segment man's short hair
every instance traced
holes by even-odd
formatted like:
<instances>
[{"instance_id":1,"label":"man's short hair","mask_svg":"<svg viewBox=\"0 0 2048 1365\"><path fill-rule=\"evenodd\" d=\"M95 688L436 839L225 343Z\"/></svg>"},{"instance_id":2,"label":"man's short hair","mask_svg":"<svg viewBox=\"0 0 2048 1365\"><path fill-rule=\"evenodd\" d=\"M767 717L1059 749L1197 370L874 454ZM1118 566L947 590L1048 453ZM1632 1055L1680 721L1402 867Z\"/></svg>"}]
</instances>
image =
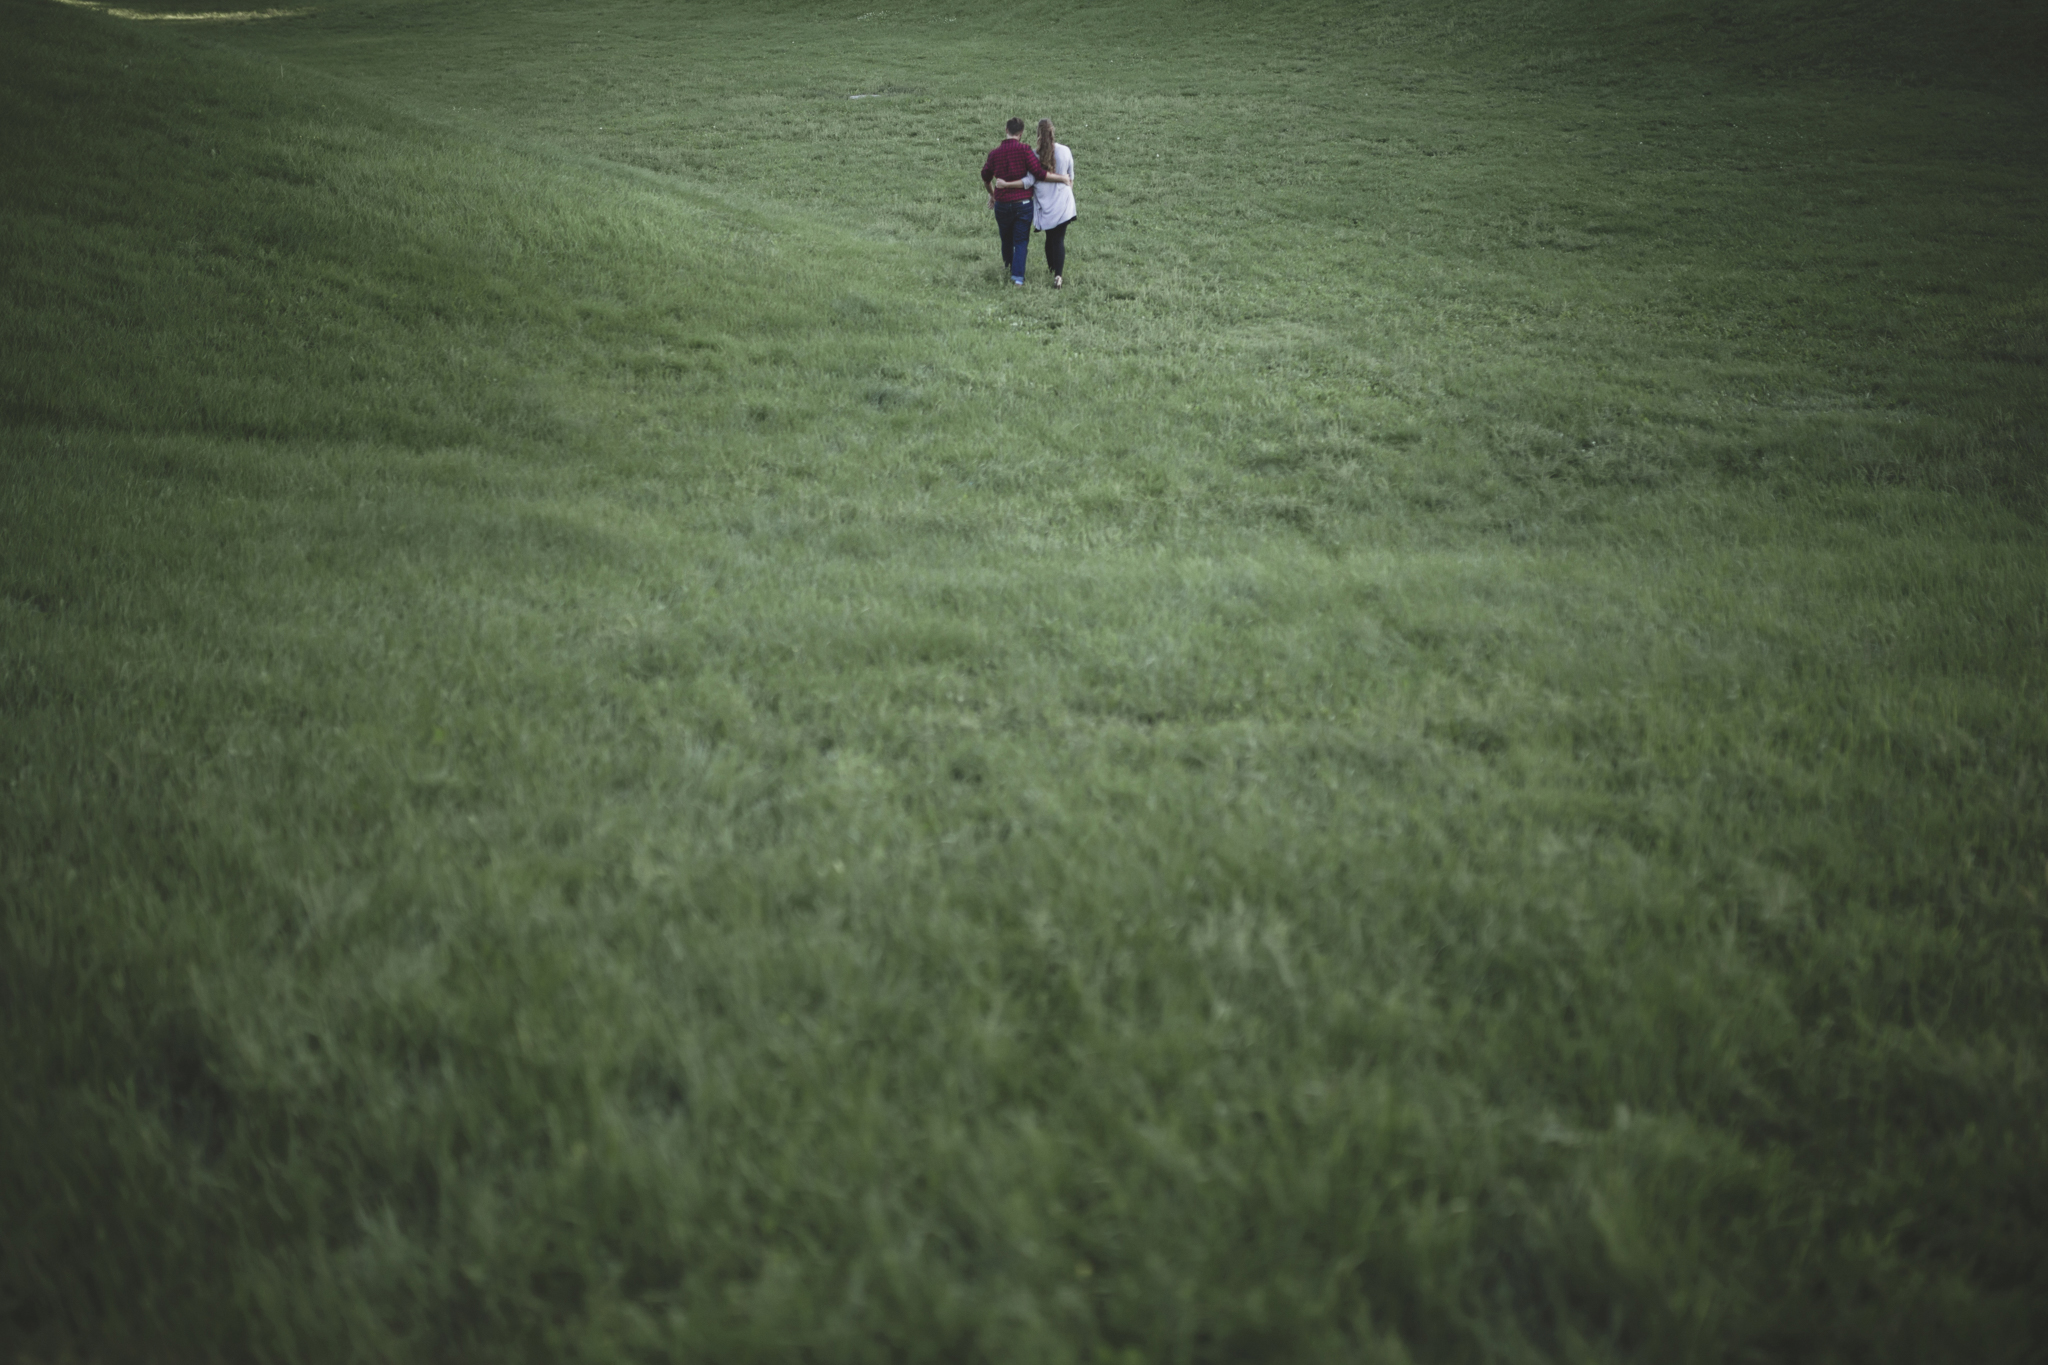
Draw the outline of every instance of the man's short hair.
<instances>
[{"instance_id":1,"label":"man's short hair","mask_svg":"<svg viewBox=\"0 0 2048 1365\"><path fill-rule=\"evenodd\" d=\"M1006 131L1013 136L1021 135L1025 127L1024 119L1013 117L1006 122Z\"/></svg>"}]
</instances>

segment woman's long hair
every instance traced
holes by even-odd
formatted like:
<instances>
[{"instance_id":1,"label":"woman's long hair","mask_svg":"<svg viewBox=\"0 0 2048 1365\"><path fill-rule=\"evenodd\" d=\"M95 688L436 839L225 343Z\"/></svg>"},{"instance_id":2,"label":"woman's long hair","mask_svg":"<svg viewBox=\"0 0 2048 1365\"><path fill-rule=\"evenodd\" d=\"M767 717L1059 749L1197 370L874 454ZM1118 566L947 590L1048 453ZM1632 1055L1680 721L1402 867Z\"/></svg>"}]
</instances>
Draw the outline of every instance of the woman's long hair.
<instances>
[{"instance_id":1,"label":"woman's long hair","mask_svg":"<svg viewBox=\"0 0 2048 1365\"><path fill-rule=\"evenodd\" d=\"M1055 145L1054 126L1049 119L1040 119L1037 124L1037 138L1036 153L1041 163L1049 170L1058 170L1054 164L1054 151Z\"/></svg>"}]
</instances>

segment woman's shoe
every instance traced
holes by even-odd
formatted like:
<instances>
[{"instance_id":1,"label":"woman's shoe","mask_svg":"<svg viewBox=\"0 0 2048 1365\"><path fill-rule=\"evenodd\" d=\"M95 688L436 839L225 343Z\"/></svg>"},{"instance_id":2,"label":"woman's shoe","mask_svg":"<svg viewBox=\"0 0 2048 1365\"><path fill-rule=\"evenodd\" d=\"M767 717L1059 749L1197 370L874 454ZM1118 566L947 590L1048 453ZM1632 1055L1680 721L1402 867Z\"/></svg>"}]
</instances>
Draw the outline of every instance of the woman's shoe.
<instances>
[{"instance_id":1,"label":"woman's shoe","mask_svg":"<svg viewBox=\"0 0 2048 1365\"><path fill-rule=\"evenodd\" d=\"M1052 286L1057 289L1063 287L1063 275L1055 274L1052 279Z\"/></svg>"}]
</instances>

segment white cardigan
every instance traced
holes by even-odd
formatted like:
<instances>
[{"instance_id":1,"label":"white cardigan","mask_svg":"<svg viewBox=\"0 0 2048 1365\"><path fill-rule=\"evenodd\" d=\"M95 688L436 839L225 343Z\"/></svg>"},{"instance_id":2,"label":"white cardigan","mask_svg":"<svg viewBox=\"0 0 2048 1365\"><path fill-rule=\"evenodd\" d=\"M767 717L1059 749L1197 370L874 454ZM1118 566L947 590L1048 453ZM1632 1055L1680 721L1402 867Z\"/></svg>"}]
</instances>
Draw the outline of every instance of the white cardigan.
<instances>
[{"instance_id":1,"label":"white cardigan","mask_svg":"<svg viewBox=\"0 0 2048 1365\"><path fill-rule=\"evenodd\" d=\"M1041 231L1060 226L1078 216L1071 184L1039 183L1034 186L1034 229ZM1073 177L1073 159L1070 147L1055 142L1052 172Z\"/></svg>"}]
</instances>

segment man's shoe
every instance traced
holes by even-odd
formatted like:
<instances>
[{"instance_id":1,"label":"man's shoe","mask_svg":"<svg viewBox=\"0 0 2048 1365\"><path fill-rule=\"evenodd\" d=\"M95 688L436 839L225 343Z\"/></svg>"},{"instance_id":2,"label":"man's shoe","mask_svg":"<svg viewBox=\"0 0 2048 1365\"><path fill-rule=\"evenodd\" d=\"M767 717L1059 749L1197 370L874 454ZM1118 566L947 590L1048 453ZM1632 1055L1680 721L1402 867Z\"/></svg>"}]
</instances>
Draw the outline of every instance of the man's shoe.
<instances>
[{"instance_id":1,"label":"man's shoe","mask_svg":"<svg viewBox=\"0 0 2048 1365\"><path fill-rule=\"evenodd\" d=\"M1022 286L1026 283L1023 276L1011 276L1011 283L1016 286Z\"/></svg>"},{"instance_id":2,"label":"man's shoe","mask_svg":"<svg viewBox=\"0 0 2048 1365\"><path fill-rule=\"evenodd\" d=\"M1057 273L1052 279L1052 286L1056 289L1063 287L1063 277Z\"/></svg>"}]
</instances>

